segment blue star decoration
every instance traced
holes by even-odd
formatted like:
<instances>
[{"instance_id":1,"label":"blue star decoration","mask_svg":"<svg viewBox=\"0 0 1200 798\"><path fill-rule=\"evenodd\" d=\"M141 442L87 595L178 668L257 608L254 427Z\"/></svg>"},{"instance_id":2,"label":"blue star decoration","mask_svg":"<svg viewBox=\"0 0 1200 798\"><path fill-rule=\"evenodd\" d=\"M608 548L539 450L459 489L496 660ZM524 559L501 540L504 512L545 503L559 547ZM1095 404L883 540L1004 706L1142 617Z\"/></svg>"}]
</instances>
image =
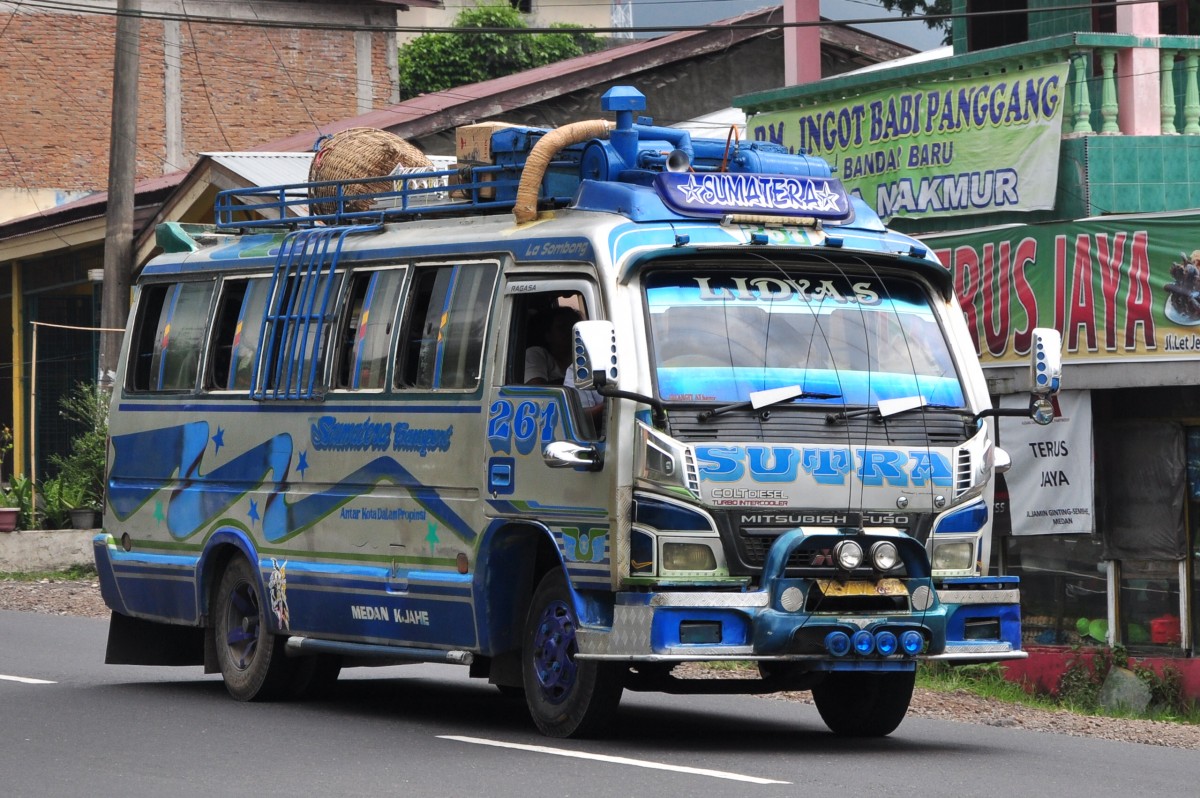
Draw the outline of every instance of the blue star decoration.
<instances>
[{"instance_id":1,"label":"blue star decoration","mask_svg":"<svg viewBox=\"0 0 1200 798\"><path fill-rule=\"evenodd\" d=\"M250 499L250 509L247 516L250 518L252 525L256 524L260 519L256 500Z\"/></svg>"},{"instance_id":2,"label":"blue star decoration","mask_svg":"<svg viewBox=\"0 0 1200 798\"><path fill-rule=\"evenodd\" d=\"M301 477L304 478L304 473L309 467L307 459L307 451L303 451L299 453L298 458L297 470Z\"/></svg>"},{"instance_id":3,"label":"blue star decoration","mask_svg":"<svg viewBox=\"0 0 1200 798\"><path fill-rule=\"evenodd\" d=\"M220 448L224 445L223 436L224 438L224 432L223 428L218 427L216 434L212 436L212 440L215 446L215 451L219 452Z\"/></svg>"},{"instance_id":4,"label":"blue star decoration","mask_svg":"<svg viewBox=\"0 0 1200 798\"><path fill-rule=\"evenodd\" d=\"M439 539L437 533L437 523L433 521L427 521L428 535L424 538L429 545L431 554L435 552Z\"/></svg>"}]
</instances>

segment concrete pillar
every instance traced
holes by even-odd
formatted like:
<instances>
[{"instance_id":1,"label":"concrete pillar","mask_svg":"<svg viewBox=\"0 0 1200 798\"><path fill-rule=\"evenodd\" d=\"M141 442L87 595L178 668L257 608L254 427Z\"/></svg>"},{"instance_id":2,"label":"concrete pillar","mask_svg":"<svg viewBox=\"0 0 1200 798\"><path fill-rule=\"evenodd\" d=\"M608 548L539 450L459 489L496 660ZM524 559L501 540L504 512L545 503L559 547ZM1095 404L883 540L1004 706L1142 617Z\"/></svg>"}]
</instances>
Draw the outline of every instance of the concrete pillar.
<instances>
[{"instance_id":1,"label":"concrete pillar","mask_svg":"<svg viewBox=\"0 0 1200 798\"><path fill-rule=\"evenodd\" d=\"M821 78L820 29L817 24L806 26L784 28L785 85L791 86L815 82ZM819 0L783 0L784 23L807 22L818 23L820 18Z\"/></svg>"},{"instance_id":2,"label":"concrete pillar","mask_svg":"<svg viewBox=\"0 0 1200 798\"><path fill-rule=\"evenodd\" d=\"M1119 51L1117 62L1119 110L1118 125L1123 135L1158 135L1162 133L1160 101L1159 54L1157 49L1145 48L1133 48ZM1116 6L1116 33L1144 36L1157 36L1159 32L1158 21L1159 6L1155 3L1140 3Z\"/></svg>"}]
</instances>

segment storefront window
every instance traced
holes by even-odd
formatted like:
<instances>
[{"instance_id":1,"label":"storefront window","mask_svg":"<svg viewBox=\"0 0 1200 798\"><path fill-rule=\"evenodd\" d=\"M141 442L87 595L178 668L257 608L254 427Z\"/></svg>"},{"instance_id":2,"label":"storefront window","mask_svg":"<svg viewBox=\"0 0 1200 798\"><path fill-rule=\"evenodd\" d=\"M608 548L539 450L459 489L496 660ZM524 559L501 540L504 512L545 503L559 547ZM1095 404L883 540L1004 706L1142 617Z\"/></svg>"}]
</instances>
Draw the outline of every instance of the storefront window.
<instances>
[{"instance_id":1,"label":"storefront window","mask_svg":"<svg viewBox=\"0 0 1200 798\"><path fill-rule=\"evenodd\" d=\"M1147 646L1178 648L1181 640L1179 582L1179 563L1175 561L1123 561L1120 565L1120 585L1119 602L1120 632L1119 642L1131 648L1139 648Z\"/></svg>"},{"instance_id":2,"label":"storefront window","mask_svg":"<svg viewBox=\"0 0 1200 798\"><path fill-rule=\"evenodd\" d=\"M1101 544L1091 536L1055 536L1004 537L1006 573L1021 577L1023 643L1046 645L1104 645L1107 630L1106 565L1101 559Z\"/></svg>"}]
</instances>

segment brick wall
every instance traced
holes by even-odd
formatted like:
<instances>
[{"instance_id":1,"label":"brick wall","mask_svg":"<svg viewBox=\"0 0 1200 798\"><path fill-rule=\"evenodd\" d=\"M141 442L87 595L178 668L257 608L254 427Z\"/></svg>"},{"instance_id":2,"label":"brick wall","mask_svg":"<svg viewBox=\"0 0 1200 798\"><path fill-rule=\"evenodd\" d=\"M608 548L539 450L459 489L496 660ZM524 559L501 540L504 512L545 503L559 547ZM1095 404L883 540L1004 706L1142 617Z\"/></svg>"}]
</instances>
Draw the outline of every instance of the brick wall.
<instances>
[{"instance_id":1,"label":"brick wall","mask_svg":"<svg viewBox=\"0 0 1200 798\"><path fill-rule=\"evenodd\" d=\"M188 167L199 152L245 149L300 132L322 123L357 115L354 34L350 32L186 23L180 25L183 145ZM112 16L19 13L0 17L0 27L7 25L0 40L0 135L0 188L51 188L59 190L105 190L107 181L115 21ZM146 19L141 26L138 178L162 175L166 152L163 89L164 84L163 23ZM377 34L373 49L373 106L387 105L390 89L383 34Z\"/></svg>"}]
</instances>

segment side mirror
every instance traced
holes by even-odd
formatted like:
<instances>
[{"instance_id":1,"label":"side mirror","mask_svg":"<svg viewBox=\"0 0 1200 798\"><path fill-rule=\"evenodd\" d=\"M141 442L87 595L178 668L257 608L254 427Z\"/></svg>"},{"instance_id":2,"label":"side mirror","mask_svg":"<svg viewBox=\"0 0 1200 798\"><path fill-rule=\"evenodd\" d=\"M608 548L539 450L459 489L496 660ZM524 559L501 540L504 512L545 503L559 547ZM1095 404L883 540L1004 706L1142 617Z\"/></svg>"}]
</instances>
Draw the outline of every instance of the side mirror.
<instances>
[{"instance_id":1,"label":"side mirror","mask_svg":"<svg viewBox=\"0 0 1200 798\"><path fill-rule=\"evenodd\" d=\"M1062 366L1061 345L1061 334L1052 328L1034 328L1030 357L1031 379L1031 392L1035 398L1045 398L1057 394L1060 387Z\"/></svg>"},{"instance_id":2,"label":"side mirror","mask_svg":"<svg viewBox=\"0 0 1200 798\"><path fill-rule=\"evenodd\" d=\"M1043 426L1051 424L1055 417L1055 408L1051 398L1058 393L1061 385L1062 360L1061 353L1061 333L1051 328L1035 328L1032 332L1033 339L1030 356L1030 401L1027 409L1005 408L989 408L976 414L976 420L986 417L1021 417L1030 418L1037 424ZM998 461L996 470L1003 474Z\"/></svg>"},{"instance_id":3,"label":"side mirror","mask_svg":"<svg viewBox=\"0 0 1200 798\"><path fill-rule=\"evenodd\" d=\"M574 371L575 386L580 389L597 389L609 385L616 387L619 373L618 368L615 327L611 321L597 320L577 322L573 328L572 358L571 367Z\"/></svg>"}]
</instances>

